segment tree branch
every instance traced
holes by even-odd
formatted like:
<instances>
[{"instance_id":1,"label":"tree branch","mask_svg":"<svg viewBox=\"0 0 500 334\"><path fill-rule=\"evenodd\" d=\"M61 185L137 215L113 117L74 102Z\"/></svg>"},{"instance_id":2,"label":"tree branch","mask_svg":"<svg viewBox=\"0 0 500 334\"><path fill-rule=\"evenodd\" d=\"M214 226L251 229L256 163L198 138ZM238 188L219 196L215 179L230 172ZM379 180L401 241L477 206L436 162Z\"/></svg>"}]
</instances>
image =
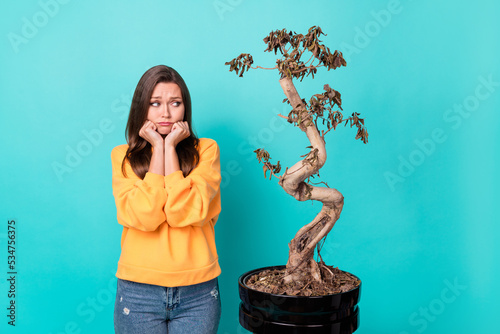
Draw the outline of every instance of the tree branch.
<instances>
[{"instance_id":1,"label":"tree branch","mask_svg":"<svg viewBox=\"0 0 500 334\"><path fill-rule=\"evenodd\" d=\"M254 66L256 67L249 67L253 69L257 69L272 70L279 68L276 66L272 68L267 68L259 66Z\"/></svg>"}]
</instances>

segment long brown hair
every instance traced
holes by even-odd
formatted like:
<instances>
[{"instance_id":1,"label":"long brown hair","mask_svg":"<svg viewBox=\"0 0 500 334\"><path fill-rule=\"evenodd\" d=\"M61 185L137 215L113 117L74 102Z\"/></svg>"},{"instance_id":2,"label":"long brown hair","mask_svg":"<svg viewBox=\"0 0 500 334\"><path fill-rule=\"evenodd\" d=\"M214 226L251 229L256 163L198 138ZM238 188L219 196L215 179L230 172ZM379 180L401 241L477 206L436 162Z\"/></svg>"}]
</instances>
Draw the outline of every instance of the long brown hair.
<instances>
[{"instance_id":1,"label":"long brown hair","mask_svg":"<svg viewBox=\"0 0 500 334\"><path fill-rule=\"evenodd\" d=\"M181 90L184 107L184 117L183 121L187 122L190 132L190 136L181 141L176 147L176 151L179 159L179 164L184 176L187 176L197 164L199 160L199 154L197 150L199 140L194 133L191 122L192 111L191 106L191 100L188 88L179 73L172 68L164 65L158 65L151 68L143 74L136 87L130 109L129 116L125 131L127 142L129 146L122 163L122 172L126 177L125 164L127 159L130 163L132 169L136 175L143 179L149 168L152 154L152 148L150 143L139 135L139 131L146 121L151 99L152 93L157 84L161 82L177 84Z\"/></svg>"}]
</instances>

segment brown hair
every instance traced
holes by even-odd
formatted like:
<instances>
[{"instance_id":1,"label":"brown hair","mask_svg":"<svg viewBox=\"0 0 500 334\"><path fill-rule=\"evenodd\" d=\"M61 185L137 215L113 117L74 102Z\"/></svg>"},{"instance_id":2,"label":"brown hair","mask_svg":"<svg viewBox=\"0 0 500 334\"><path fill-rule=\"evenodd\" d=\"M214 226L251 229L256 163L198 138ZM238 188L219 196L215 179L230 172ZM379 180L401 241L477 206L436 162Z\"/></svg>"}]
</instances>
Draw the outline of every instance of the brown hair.
<instances>
[{"instance_id":1,"label":"brown hair","mask_svg":"<svg viewBox=\"0 0 500 334\"><path fill-rule=\"evenodd\" d=\"M135 90L130 109L129 116L125 131L127 142L129 146L122 163L122 172L126 177L125 165L125 161L128 160L135 174L143 180L149 168L152 154L152 148L150 143L139 135L139 131L146 121L152 93L157 84L161 82L177 84L181 90L184 107L184 119L188 124L190 132L190 136L181 141L176 147L176 151L179 159L179 164L184 176L187 176L197 164L199 160L199 154L197 150L199 140L194 133L191 122L192 111L189 91L184 81L177 71L165 65L157 65L145 72L139 81Z\"/></svg>"}]
</instances>

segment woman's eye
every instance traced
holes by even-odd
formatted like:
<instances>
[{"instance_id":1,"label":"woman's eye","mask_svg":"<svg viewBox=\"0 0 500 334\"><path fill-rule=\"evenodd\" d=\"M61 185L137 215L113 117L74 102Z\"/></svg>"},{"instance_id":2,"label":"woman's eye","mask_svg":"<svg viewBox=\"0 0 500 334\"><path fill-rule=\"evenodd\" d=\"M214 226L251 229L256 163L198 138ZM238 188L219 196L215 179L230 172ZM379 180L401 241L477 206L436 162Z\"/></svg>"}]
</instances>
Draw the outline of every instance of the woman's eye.
<instances>
[{"instance_id":1,"label":"woman's eye","mask_svg":"<svg viewBox=\"0 0 500 334\"><path fill-rule=\"evenodd\" d=\"M157 102L151 102L150 105L155 107L159 106L159 103Z\"/></svg>"},{"instance_id":2,"label":"woman's eye","mask_svg":"<svg viewBox=\"0 0 500 334\"><path fill-rule=\"evenodd\" d=\"M173 104L173 105L177 107L181 105L182 102L178 101L174 101Z\"/></svg>"}]
</instances>

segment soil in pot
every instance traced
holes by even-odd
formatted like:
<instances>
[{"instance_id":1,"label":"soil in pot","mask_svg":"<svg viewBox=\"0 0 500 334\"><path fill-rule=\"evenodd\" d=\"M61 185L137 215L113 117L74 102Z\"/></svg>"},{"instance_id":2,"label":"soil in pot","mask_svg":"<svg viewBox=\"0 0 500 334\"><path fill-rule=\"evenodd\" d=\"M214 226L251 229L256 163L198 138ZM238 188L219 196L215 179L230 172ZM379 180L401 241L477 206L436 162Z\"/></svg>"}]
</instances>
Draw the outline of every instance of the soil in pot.
<instances>
[{"instance_id":1,"label":"soil in pot","mask_svg":"<svg viewBox=\"0 0 500 334\"><path fill-rule=\"evenodd\" d=\"M285 275L285 269L268 269L257 273L252 276L246 281L246 285L250 288L259 291L273 294L297 296L318 296L336 294L349 291L359 286L360 280L355 276L349 273L334 267L322 265L323 277L323 282L320 283L312 280L293 282L286 284L283 283L283 278Z\"/></svg>"}]
</instances>

